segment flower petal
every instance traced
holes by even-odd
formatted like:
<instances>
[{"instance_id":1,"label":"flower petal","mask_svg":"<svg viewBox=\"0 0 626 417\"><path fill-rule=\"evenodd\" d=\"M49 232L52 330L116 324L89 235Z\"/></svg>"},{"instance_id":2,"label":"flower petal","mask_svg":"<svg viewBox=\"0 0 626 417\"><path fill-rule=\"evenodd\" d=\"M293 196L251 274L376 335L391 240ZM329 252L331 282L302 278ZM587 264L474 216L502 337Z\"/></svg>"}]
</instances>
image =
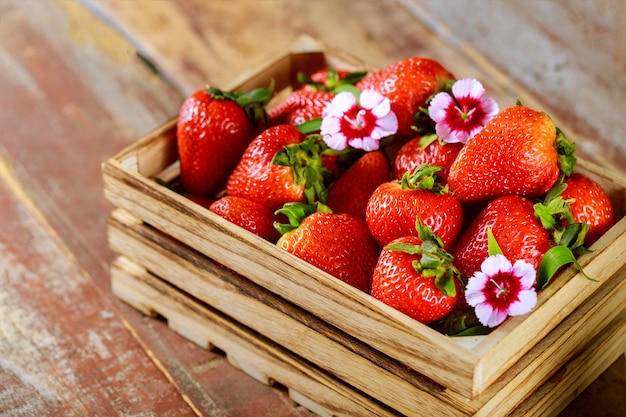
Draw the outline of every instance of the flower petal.
<instances>
[{"instance_id":1,"label":"flower petal","mask_svg":"<svg viewBox=\"0 0 626 417\"><path fill-rule=\"evenodd\" d=\"M440 92L433 97L430 103L428 110L429 115L431 119L437 123L443 121L447 118L450 107L454 107L455 103L452 97L446 92Z\"/></svg>"},{"instance_id":2,"label":"flower petal","mask_svg":"<svg viewBox=\"0 0 626 417\"><path fill-rule=\"evenodd\" d=\"M366 137L364 138L357 138L349 140L349 145L356 149L360 149L369 152L369 151L378 150L380 141L370 137Z\"/></svg>"},{"instance_id":3,"label":"flower petal","mask_svg":"<svg viewBox=\"0 0 626 417\"><path fill-rule=\"evenodd\" d=\"M477 107L481 111L485 114L482 124L484 125L486 124L497 115L499 111L499 107L496 101L492 98L486 98L479 103Z\"/></svg>"},{"instance_id":4,"label":"flower petal","mask_svg":"<svg viewBox=\"0 0 626 417\"><path fill-rule=\"evenodd\" d=\"M496 255L488 256L481 265L481 271L485 274L489 276L495 275L500 272L510 272L513 267L510 261L503 255L499 254Z\"/></svg>"},{"instance_id":5,"label":"flower petal","mask_svg":"<svg viewBox=\"0 0 626 417\"><path fill-rule=\"evenodd\" d=\"M534 287L536 280L536 271L534 267L529 263L522 260L517 260L513 266L513 274L520 279L521 286L523 290L527 290Z\"/></svg>"},{"instance_id":6,"label":"flower petal","mask_svg":"<svg viewBox=\"0 0 626 417\"><path fill-rule=\"evenodd\" d=\"M483 273L478 270L468 281L466 285L465 295L467 303L471 306L474 307L481 303L483 303L487 301L486 295L484 291L489 277Z\"/></svg>"},{"instance_id":7,"label":"flower petal","mask_svg":"<svg viewBox=\"0 0 626 417\"><path fill-rule=\"evenodd\" d=\"M389 103L389 100L386 100L386 98L375 90L364 90L360 93L359 106L365 109L372 110L379 106L385 102Z\"/></svg>"},{"instance_id":8,"label":"flower petal","mask_svg":"<svg viewBox=\"0 0 626 417\"><path fill-rule=\"evenodd\" d=\"M340 92L333 98L331 102L326 105L323 110L322 115L323 118L330 117L335 117L339 118L343 117L343 114L348 111L356 105L356 97L350 92Z\"/></svg>"},{"instance_id":9,"label":"flower petal","mask_svg":"<svg viewBox=\"0 0 626 417\"><path fill-rule=\"evenodd\" d=\"M452 92L454 97L459 101L464 98L469 98L477 102L481 100L484 96L485 90L483 86L478 80L471 78L456 80L452 87Z\"/></svg>"},{"instance_id":10,"label":"flower petal","mask_svg":"<svg viewBox=\"0 0 626 417\"><path fill-rule=\"evenodd\" d=\"M495 327L502 323L507 317L507 313L501 310L493 309L488 303L483 303L476 306L475 311L477 317L482 324L488 327Z\"/></svg>"},{"instance_id":11,"label":"flower petal","mask_svg":"<svg viewBox=\"0 0 626 417\"><path fill-rule=\"evenodd\" d=\"M527 313L533 310L536 305L537 301L537 292L533 289L531 290L525 290L521 291L518 295L518 300L512 303L507 310L509 315L514 316L522 315Z\"/></svg>"}]
</instances>

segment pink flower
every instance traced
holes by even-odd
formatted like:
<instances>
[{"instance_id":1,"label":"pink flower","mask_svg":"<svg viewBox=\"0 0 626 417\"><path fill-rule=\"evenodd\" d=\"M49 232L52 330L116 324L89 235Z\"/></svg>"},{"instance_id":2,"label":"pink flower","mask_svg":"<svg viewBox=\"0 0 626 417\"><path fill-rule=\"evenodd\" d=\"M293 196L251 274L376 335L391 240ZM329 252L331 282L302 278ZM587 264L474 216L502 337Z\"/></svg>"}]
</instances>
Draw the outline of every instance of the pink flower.
<instances>
[{"instance_id":1,"label":"pink flower","mask_svg":"<svg viewBox=\"0 0 626 417\"><path fill-rule=\"evenodd\" d=\"M390 101L380 94L372 90L365 90L360 93L360 103L352 92L339 92L324 109L322 115L321 134L328 147L335 150L342 150L349 146L367 151L377 150L381 139L395 134L398 127L397 117L391 109Z\"/></svg>"},{"instance_id":2,"label":"pink flower","mask_svg":"<svg viewBox=\"0 0 626 417\"><path fill-rule=\"evenodd\" d=\"M436 124L435 129L437 134L445 143L465 143L479 131L499 112L499 108L495 100L491 98L483 99L485 90L481 83L474 79L462 79L455 82L452 87L452 95L446 92L437 93L431 101L428 110L429 115Z\"/></svg>"},{"instance_id":3,"label":"pink flower","mask_svg":"<svg viewBox=\"0 0 626 417\"><path fill-rule=\"evenodd\" d=\"M503 255L499 254L487 257L481 266L481 271L477 271L469 280L467 284L465 294L468 304L475 308L476 316L483 325L490 327L495 327L502 323L508 316L514 316L528 313L535 307L537 300L537 294L535 288L536 271L532 265L522 260L516 261L514 265Z\"/></svg>"}]
</instances>

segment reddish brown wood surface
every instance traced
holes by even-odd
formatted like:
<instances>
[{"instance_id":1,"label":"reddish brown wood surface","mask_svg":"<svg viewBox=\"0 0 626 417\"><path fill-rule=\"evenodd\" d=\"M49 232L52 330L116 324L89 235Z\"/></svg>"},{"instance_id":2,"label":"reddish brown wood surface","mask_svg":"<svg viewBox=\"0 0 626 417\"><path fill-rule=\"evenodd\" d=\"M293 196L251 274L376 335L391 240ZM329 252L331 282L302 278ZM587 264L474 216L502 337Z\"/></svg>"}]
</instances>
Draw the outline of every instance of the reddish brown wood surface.
<instances>
[{"instance_id":1,"label":"reddish brown wood surface","mask_svg":"<svg viewBox=\"0 0 626 417\"><path fill-rule=\"evenodd\" d=\"M411 54L425 54L444 61L460 56L468 61L468 75L477 74L481 65L491 65L494 73L525 88L580 139L581 150L603 164L623 169L626 165L624 108L626 103L624 4L619 0L596 2L467 2L469 7L451 7L451 2L391 0L365 2L288 0L209 2L198 0L163 1L143 0L58 0L42 1L0 0L0 261L0 414L10 416L37 415L146 415L291 416L308 414L290 401L282 391L265 386L228 364L220 353L203 350L170 331L162 321L147 318L111 297L108 267L114 257L106 242L106 217L112 208L102 195L100 163L174 115L186 93L207 83L224 84L287 47L299 33L307 33L380 66ZM567 416L617 415L626 408L626 366L623 356L562 413Z\"/></svg>"}]
</instances>

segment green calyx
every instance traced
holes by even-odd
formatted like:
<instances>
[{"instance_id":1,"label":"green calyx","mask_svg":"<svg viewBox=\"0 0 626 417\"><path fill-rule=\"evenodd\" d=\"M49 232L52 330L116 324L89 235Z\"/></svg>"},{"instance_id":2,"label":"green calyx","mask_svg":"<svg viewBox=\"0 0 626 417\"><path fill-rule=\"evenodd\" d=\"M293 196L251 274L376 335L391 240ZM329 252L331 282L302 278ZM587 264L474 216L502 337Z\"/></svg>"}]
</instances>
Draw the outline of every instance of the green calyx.
<instances>
[{"instance_id":1,"label":"green calyx","mask_svg":"<svg viewBox=\"0 0 626 417\"><path fill-rule=\"evenodd\" d=\"M443 318L431 324L431 327L443 334L456 337L468 336L485 335L489 334L494 329L482 325L476 316L475 309L467 309L459 310L455 309Z\"/></svg>"},{"instance_id":2,"label":"green calyx","mask_svg":"<svg viewBox=\"0 0 626 417\"><path fill-rule=\"evenodd\" d=\"M550 233L554 245L544 256L537 272L537 279L538 287L542 289L547 286L557 271L566 265L575 264L586 279L594 280L585 274L580 265L576 260L578 256L590 252L585 246L584 240L589 228L589 223L575 222L570 206L576 199L565 199L560 195L568 187L561 178L546 195L543 202L534 204L535 215L541 222L543 227Z\"/></svg>"},{"instance_id":3,"label":"green calyx","mask_svg":"<svg viewBox=\"0 0 626 417\"><path fill-rule=\"evenodd\" d=\"M443 170L443 168L436 166L425 164L421 164L412 172L406 172L400 181L402 189L412 190L417 189L424 190L428 190L438 194L445 194L449 192L448 185L443 186L439 179L438 172Z\"/></svg>"},{"instance_id":4,"label":"green calyx","mask_svg":"<svg viewBox=\"0 0 626 417\"><path fill-rule=\"evenodd\" d=\"M304 185L304 191L306 202L310 204L318 201L325 202L328 196L327 182L335 177L330 170L324 165L322 156L327 147L320 135L309 135L301 143L285 146L283 149L276 153L272 160L273 164L292 167L295 183L299 185Z\"/></svg>"},{"instance_id":5,"label":"green calyx","mask_svg":"<svg viewBox=\"0 0 626 417\"><path fill-rule=\"evenodd\" d=\"M367 71L356 71L348 73L341 79L337 70L329 69L326 74L326 82L324 83L314 81L308 76L303 73L298 73L297 77L300 83L309 85L314 91L334 93L335 94L342 91L353 88L355 84L367 75Z\"/></svg>"},{"instance_id":6,"label":"green calyx","mask_svg":"<svg viewBox=\"0 0 626 417\"><path fill-rule=\"evenodd\" d=\"M415 245L406 243L398 242L387 245L385 249L390 250L394 250L414 255L420 255L420 259L413 261L413 267L415 271L425 278L434 278L435 285L444 295L452 297L456 295L456 290L455 279L459 279L462 283L465 279L464 276L453 264L454 257L444 249L442 240L427 226L424 225L419 217L416 220L416 228L419 237L422 242L420 245Z\"/></svg>"},{"instance_id":7,"label":"green calyx","mask_svg":"<svg viewBox=\"0 0 626 417\"><path fill-rule=\"evenodd\" d=\"M332 213L331 209L323 203L317 202L310 204L306 204L295 202L287 203L281 208L276 211L275 214L282 214L286 216L289 223L283 224L285 223L274 222L274 226L278 232L282 235L290 231L297 229L305 218L314 213L319 212L325 212Z\"/></svg>"},{"instance_id":8,"label":"green calyx","mask_svg":"<svg viewBox=\"0 0 626 417\"><path fill-rule=\"evenodd\" d=\"M567 179L572 173L577 160L574 154L576 150L576 145L567 139L566 135L558 128L556 128L557 133L555 138L554 147L557 151L558 157L557 161L561 172Z\"/></svg>"},{"instance_id":9,"label":"green calyx","mask_svg":"<svg viewBox=\"0 0 626 417\"><path fill-rule=\"evenodd\" d=\"M213 87L208 87L205 91L215 100L231 100L241 107L250 121L256 126L260 121L267 121L267 115L265 107L274 93L275 82L272 80L268 88L259 88L244 92L232 91L226 91Z\"/></svg>"}]
</instances>

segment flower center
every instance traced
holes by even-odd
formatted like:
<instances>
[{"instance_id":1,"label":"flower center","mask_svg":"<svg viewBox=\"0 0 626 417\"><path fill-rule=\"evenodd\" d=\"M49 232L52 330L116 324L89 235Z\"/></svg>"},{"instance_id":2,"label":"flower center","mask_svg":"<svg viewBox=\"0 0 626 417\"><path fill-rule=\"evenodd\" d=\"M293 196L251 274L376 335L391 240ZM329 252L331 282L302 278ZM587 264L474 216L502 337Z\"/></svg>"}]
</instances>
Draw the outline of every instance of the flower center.
<instances>
[{"instance_id":1,"label":"flower center","mask_svg":"<svg viewBox=\"0 0 626 417\"><path fill-rule=\"evenodd\" d=\"M344 116L344 119L349 123L356 129L361 129L364 122L365 122L364 117L364 116L366 112L363 108L356 113L356 114L352 120L347 112Z\"/></svg>"},{"instance_id":2,"label":"flower center","mask_svg":"<svg viewBox=\"0 0 626 417\"><path fill-rule=\"evenodd\" d=\"M366 137L371 135L373 130L376 126L376 120L372 113L366 109L359 109L355 106L344 114L341 120L341 130L349 139Z\"/></svg>"},{"instance_id":3,"label":"flower center","mask_svg":"<svg viewBox=\"0 0 626 417\"><path fill-rule=\"evenodd\" d=\"M496 287L495 295L497 299L498 298L503 295L506 295L508 291L504 286L499 284L492 278L490 279L491 283Z\"/></svg>"},{"instance_id":4,"label":"flower center","mask_svg":"<svg viewBox=\"0 0 626 417\"><path fill-rule=\"evenodd\" d=\"M510 306L510 304L516 301L521 290L520 278L513 275L509 272L501 271L489 278L489 281L485 289L486 297L489 303L495 308L505 310Z\"/></svg>"}]
</instances>

